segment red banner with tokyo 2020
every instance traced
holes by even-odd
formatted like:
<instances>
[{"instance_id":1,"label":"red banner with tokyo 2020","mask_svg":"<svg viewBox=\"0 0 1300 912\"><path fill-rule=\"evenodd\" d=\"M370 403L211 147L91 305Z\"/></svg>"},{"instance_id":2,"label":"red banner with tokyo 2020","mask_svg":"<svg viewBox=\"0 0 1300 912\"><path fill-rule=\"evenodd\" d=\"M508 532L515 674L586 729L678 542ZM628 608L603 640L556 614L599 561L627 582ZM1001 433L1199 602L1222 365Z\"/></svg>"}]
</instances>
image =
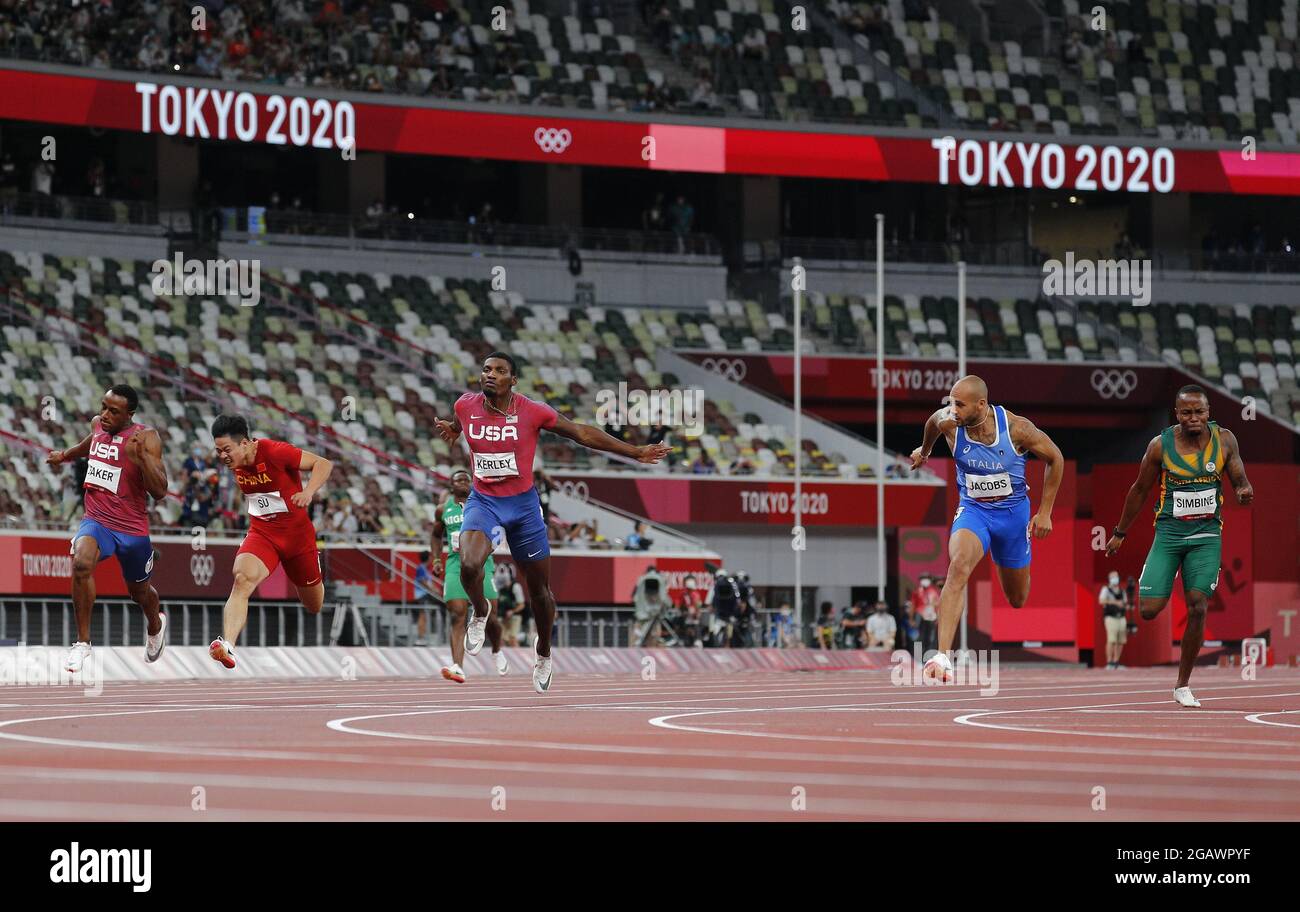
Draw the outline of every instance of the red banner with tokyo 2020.
<instances>
[{"instance_id":1,"label":"red banner with tokyo 2020","mask_svg":"<svg viewBox=\"0 0 1300 912\"><path fill-rule=\"evenodd\" d=\"M368 151L672 171L789 176L956 186L1096 192L1300 195L1300 153L1261 151L1247 159L1236 149L1173 148L1157 143L1059 142L1033 136L925 135L802 124L799 129L735 127L721 121L696 124L659 123L634 117L580 117L572 113L514 114L487 109L444 108L424 99L275 91L265 86L129 73L78 74L24 71L0 64L0 119L97 127L191 139L257 143L315 149Z\"/></svg>"}]
</instances>

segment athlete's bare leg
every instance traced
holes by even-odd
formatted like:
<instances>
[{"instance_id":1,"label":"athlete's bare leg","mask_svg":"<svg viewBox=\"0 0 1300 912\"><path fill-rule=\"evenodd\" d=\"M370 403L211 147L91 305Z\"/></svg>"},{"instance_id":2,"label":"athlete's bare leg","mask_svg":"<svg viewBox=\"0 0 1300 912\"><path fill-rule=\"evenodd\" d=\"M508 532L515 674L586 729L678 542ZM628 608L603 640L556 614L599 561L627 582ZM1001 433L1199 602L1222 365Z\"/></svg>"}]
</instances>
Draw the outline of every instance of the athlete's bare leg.
<instances>
[{"instance_id":1,"label":"athlete's bare leg","mask_svg":"<svg viewBox=\"0 0 1300 912\"><path fill-rule=\"evenodd\" d=\"M94 579L94 572L99 560L100 550L96 539L89 535L83 535L75 541L72 569L72 595L78 631L77 642L91 643L90 629L91 620L96 594Z\"/></svg>"},{"instance_id":2,"label":"athlete's bare leg","mask_svg":"<svg viewBox=\"0 0 1300 912\"><path fill-rule=\"evenodd\" d=\"M1208 596L1197 590L1186 591L1188 615L1186 627L1182 637L1178 681L1176 687L1184 687L1188 685L1191 673L1204 640L1204 632L1208 606Z\"/></svg>"},{"instance_id":3,"label":"athlete's bare leg","mask_svg":"<svg viewBox=\"0 0 1300 912\"><path fill-rule=\"evenodd\" d=\"M461 560L460 575L461 583L472 605L476 617L489 616L492 607L483 592L486 560L492 551L492 544L487 534L480 530L461 530L460 551Z\"/></svg>"},{"instance_id":4,"label":"athlete's bare leg","mask_svg":"<svg viewBox=\"0 0 1300 912\"><path fill-rule=\"evenodd\" d=\"M256 555L245 552L237 555L234 564L234 584L223 611L223 637L230 646L234 646L246 623L249 599L259 584L270 575L270 571Z\"/></svg>"},{"instance_id":5,"label":"athlete's bare leg","mask_svg":"<svg viewBox=\"0 0 1300 912\"><path fill-rule=\"evenodd\" d=\"M503 628L499 620L498 599L490 599L491 612L486 629L486 633L493 654L499 653L502 645Z\"/></svg>"},{"instance_id":6,"label":"athlete's bare leg","mask_svg":"<svg viewBox=\"0 0 1300 912\"><path fill-rule=\"evenodd\" d=\"M1006 568L995 565L1002 587L1004 594L1013 608L1021 608L1027 601L1030 590L1030 565L1022 568Z\"/></svg>"},{"instance_id":7,"label":"athlete's bare leg","mask_svg":"<svg viewBox=\"0 0 1300 912\"><path fill-rule=\"evenodd\" d=\"M127 583L128 592L133 600L141 607L145 615L148 635L153 636L158 634L161 630L160 607L160 599L156 590L148 580L136 583Z\"/></svg>"},{"instance_id":8,"label":"athlete's bare leg","mask_svg":"<svg viewBox=\"0 0 1300 912\"><path fill-rule=\"evenodd\" d=\"M984 555L984 549L979 537L969 530L963 528L956 531L949 539L949 564L946 580L940 596L939 613L938 650L945 653L952 649L963 608L963 592L974 569Z\"/></svg>"},{"instance_id":9,"label":"athlete's bare leg","mask_svg":"<svg viewBox=\"0 0 1300 912\"><path fill-rule=\"evenodd\" d=\"M306 587L296 586L300 601L307 612L312 615L319 613L323 605L324 595L324 586L322 580L313 585Z\"/></svg>"},{"instance_id":10,"label":"athlete's bare leg","mask_svg":"<svg viewBox=\"0 0 1300 912\"><path fill-rule=\"evenodd\" d=\"M447 601L446 605L451 619L449 635L453 664L460 666L464 660L464 643L469 601L461 599Z\"/></svg>"},{"instance_id":11,"label":"athlete's bare leg","mask_svg":"<svg viewBox=\"0 0 1300 912\"><path fill-rule=\"evenodd\" d=\"M517 565L522 569L536 627L536 644L537 654L542 657L549 657L551 650L551 635L556 611L554 597L549 587L549 556L532 561L516 561Z\"/></svg>"}]
</instances>

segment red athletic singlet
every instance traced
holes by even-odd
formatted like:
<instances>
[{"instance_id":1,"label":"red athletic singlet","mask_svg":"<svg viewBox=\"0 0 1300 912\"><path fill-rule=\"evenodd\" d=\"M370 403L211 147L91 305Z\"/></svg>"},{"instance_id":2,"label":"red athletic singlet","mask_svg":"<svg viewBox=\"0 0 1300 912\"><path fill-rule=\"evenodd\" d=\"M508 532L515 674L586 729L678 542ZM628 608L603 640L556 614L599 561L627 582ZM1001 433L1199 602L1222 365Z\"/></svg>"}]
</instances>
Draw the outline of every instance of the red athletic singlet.
<instances>
[{"instance_id":1,"label":"red athletic singlet","mask_svg":"<svg viewBox=\"0 0 1300 912\"><path fill-rule=\"evenodd\" d=\"M114 435L102 430L98 418L93 426L87 473L83 486L85 490L85 516L114 531L133 536L149 536L147 492L141 469L126 456L125 447L129 439L152 428L135 422Z\"/></svg>"}]
</instances>

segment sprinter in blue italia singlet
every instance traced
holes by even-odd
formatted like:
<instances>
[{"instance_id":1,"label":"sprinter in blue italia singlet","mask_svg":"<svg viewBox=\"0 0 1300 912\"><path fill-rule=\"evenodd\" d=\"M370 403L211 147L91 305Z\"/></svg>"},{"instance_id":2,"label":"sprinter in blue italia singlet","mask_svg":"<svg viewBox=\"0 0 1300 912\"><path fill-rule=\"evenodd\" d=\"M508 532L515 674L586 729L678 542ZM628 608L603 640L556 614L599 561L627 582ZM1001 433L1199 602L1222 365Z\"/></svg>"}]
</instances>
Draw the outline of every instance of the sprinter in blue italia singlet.
<instances>
[{"instance_id":1,"label":"sprinter in blue italia singlet","mask_svg":"<svg viewBox=\"0 0 1300 912\"><path fill-rule=\"evenodd\" d=\"M912 453L912 469L920 469L942 435L954 454L960 502L949 535L949 571L940 598L938 653L926 661L923 675L947 682L955 679L949 656L962 611L962 596L972 571L987 552L992 556L1005 595L1013 607L1023 607L1029 595L1032 539L1045 537L1052 529L1051 512L1064 470L1064 457L1049 437L1024 418L989 403L986 383L974 375L962 378L951 388L950 405L934 413L925 424L923 444ZM1039 510L1032 514L1024 472L1025 454L1032 453L1048 463Z\"/></svg>"}]
</instances>

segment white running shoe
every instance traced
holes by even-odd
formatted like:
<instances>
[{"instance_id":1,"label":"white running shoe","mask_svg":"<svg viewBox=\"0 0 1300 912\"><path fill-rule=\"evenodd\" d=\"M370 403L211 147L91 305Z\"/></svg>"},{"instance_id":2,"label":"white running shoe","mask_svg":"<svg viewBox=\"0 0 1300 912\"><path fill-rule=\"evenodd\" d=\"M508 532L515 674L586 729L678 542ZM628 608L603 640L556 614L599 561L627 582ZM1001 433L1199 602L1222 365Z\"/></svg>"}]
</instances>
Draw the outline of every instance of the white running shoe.
<instances>
[{"instance_id":1,"label":"white running shoe","mask_svg":"<svg viewBox=\"0 0 1300 912\"><path fill-rule=\"evenodd\" d=\"M923 680L937 680L941 683L954 683L955 675L951 661L945 653L938 652L924 663L923 670Z\"/></svg>"},{"instance_id":2,"label":"white running shoe","mask_svg":"<svg viewBox=\"0 0 1300 912\"><path fill-rule=\"evenodd\" d=\"M504 676L508 674L509 668L509 664L507 658L503 652L497 652L493 654L498 674Z\"/></svg>"},{"instance_id":3,"label":"white running shoe","mask_svg":"<svg viewBox=\"0 0 1300 912\"><path fill-rule=\"evenodd\" d=\"M210 644L210 657L215 660L222 663L226 668L231 669L236 668L236 660L233 652L233 648L220 636Z\"/></svg>"},{"instance_id":4,"label":"white running shoe","mask_svg":"<svg viewBox=\"0 0 1300 912\"><path fill-rule=\"evenodd\" d=\"M480 652L485 640L488 615L480 617L475 615L468 621L465 637L465 650L471 656L475 656Z\"/></svg>"},{"instance_id":5,"label":"white running shoe","mask_svg":"<svg viewBox=\"0 0 1300 912\"><path fill-rule=\"evenodd\" d=\"M536 652L537 646L534 641L535 661L532 678L535 691L540 694L547 692L552 682L552 656L542 657Z\"/></svg>"},{"instance_id":6,"label":"white running shoe","mask_svg":"<svg viewBox=\"0 0 1300 912\"><path fill-rule=\"evenodd\" d=\"M1198 708L1202 705L1193 695L1189 686L1177 687L1173 692L1174 700L1181 706L1188 708Z\"/></svg>"},{"instance_id":7,"label":"white running shoe","mask_svg":"<svg viewBox=\"0 0 1300 912\"><path fill-rule=\"evenodd\" d=\"M157 635L147 635L146 642L146 662L151 663L156 661L160 656L165 648L168 625L168 619L166 614L160 612L160 621L161 625Z\"/></svg>"},{"instance_id":8,"label":"white running shoe","mask_svg":"<svg viewBox=\"0 0 1300 912\"><path fill-rule=\"evenodd\" d=\"M441 672L442 676L446 679L458 683L465 683L466 677L464 672L460 665L454 663L450 665L442 667Z\"/></svg>"},{"instance_id":9,"label":"white running shoe","mask_svg":"<svg viewBox=\"0 0 1300 912\"><path fill-rule=\"evenodd\" d=\"M74 643L69 649L66 655L64 665L65 670L74 674L82 670L84 660L91 655L91 643L78 641Z\"/></svg>"}]
</instances>

